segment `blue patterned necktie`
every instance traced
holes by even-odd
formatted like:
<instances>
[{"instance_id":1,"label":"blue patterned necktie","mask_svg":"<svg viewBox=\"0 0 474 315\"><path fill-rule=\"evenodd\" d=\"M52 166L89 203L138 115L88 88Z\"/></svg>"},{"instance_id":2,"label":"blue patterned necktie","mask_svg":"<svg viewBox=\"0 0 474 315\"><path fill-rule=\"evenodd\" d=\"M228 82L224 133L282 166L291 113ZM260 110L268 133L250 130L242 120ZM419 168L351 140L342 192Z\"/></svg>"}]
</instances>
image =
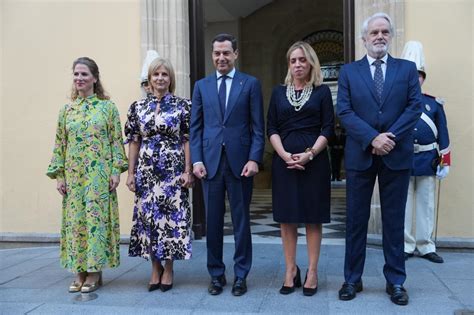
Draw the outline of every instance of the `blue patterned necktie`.
<instances>
[{"instance_id":1,"label":"blue patterned necktie","mask_svg":"<svg viewBox=\"0 0 474 315\"><path fill-rule=\"evenodd\" d=\"M375 87L379 102L381 102L382 98L382 94L384 82L383 74L381 66L383 62L382 60L378 59L373 62L373 65L375 65L374 81Z\"/></svg>"},{"instance_id":2,"label":"blue patterned necktie","mask_svg":"<svg viewBox=\"0 0 474 315\"><path fill-rule=\"evenodd\" d=\"M228 77L227 75L223 75L218 79L221 79L221 83L219 88L218 93L219 100L222 117L224 117L226 109L226 80Z\"/></svg>"}]
</instances>

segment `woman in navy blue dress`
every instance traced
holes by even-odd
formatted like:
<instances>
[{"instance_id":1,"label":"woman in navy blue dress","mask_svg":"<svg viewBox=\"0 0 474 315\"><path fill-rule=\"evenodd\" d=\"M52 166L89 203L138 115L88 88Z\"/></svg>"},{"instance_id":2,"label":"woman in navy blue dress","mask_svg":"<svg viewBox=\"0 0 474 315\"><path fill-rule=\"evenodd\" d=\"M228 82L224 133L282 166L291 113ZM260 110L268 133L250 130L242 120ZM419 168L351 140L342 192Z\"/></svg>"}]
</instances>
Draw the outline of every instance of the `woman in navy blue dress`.
<instances>
[{"instance_id":1,"label":"woman in navy blue dress","mask_svg":"<svg viewBox=\"0 0 474 315\"><path fill-rule=\"evenodd\" d=\"M334 132L334 112L331 93L328 87L322 84L323 80L317 55L310 45L304 42L297 42L290 47L287 53L288 71L284 84L274 88L272 95L267 118L267 134L275 151L272 166L272 199L274 221L281 223L281 233L286 265L285 281L280 291L281 295L294 292L295 288L301 286L300 270L295 262L298 224L305 223L309 264L303 287L304 295L311 296L317 292L318 282L317 270L322 236L322 223L330 223L330 166L326 147Z\"/></svg>"}]
</instances>

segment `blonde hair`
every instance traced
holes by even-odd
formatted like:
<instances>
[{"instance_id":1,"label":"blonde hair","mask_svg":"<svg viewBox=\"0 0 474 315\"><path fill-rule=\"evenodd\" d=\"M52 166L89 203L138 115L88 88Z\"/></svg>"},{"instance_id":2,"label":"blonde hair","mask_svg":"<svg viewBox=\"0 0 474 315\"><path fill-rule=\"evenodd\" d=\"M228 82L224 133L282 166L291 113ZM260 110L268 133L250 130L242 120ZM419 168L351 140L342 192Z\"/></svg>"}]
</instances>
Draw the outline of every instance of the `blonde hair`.
<instances>
[{"instance_id":1,"label":"blonde hair","mask_svg":"<svg viewBox=\"0 0 474 315\"><path fill-rule=\"evenodd\" d=\"M311 66L310 77L307 83L312 85L317 86L321 85L323 81L323 77L322 74L319 60L316 53L312 47L307 43L302 41L298 41L291 46L288 50L286 56L288 65L288 69L287 74L285 80L285 85L289 85L293 83L293 79L289 65L290 63L290 56L295 50L300 49L304 52L303 53Z\"/></svg>"},{"instance_id":2,"label":"blonde hair","mask_svg":"<svg viewBox=\"0 0 474 315\"><path fill-rule=\"evenodd\" d=\"M170 81L169 92L173 94L174 94L176 86L175 72L171 63L168 59L162 58L157 58L152 61L152 62L149 67L148 72L148 81L151 85L152 91L153 89L153 84L151 84L151 78L154 72L159 68L162 66L165 68L168 73L170 77Z\"/></svg>"}]
</instances>

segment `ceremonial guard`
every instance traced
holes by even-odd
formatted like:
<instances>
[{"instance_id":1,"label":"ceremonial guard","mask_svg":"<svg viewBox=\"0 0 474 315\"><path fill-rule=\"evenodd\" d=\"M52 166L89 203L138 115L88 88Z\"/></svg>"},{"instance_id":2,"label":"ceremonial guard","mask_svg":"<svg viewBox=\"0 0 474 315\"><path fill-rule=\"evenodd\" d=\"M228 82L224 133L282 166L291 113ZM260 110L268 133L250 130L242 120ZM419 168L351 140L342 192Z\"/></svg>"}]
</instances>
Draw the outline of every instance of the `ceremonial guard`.
<instances>
[{"instance_id":1,"label":"ceremonial guard","mask_svg":"<svg viewBox=\"0 0 474 315\"><path fill-rule=\"evenodd\" d=\"M443 258L437 254L435 244L432 239L435 219L435 196L436 178L441 180L449 174L450 156L449 139L446 116L443 107L445 101L427 94L422 94L423 107L421 116L413 131L414 139L414 156L412 173L410 180L406 207L405 222L404 244L405 260L414 256L415 248L421 257L435 263L443 263ZM401 58L415 62L419 75L420 86L426 78L425 63L422 44L416 41L408 41L405 46Z\"/></svg>"},{"instance_id":2,"label":"ceremonial guard","mask_svg":"<svg viewBox=\"0 0 474 315\"><path fill-rule=\"evenodd\" d=\"M158 53L154 50L148 50L144 60L143 62L142 69L140 77L141 82L141 86L145 95L148 96L152 94L152 89L150 84L148 80L148 76L149 68L150 64L156 59L160 57Z\"/></svg>"}]
</instances>

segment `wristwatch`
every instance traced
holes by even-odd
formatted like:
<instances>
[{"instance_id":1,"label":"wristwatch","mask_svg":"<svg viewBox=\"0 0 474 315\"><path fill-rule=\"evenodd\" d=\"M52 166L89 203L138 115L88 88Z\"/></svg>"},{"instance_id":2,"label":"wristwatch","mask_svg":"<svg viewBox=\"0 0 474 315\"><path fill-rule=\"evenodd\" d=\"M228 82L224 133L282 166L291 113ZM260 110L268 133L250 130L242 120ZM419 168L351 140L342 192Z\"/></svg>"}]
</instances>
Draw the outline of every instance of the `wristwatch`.
<instances>
[{"instance_id":1,"label":"wristwatch","mask_svg":"<svg viewBox=\"0 0 474 315\"><path fill-rule=\"evenodd\" d=\"M315 149L310 147L309 147L305 149L305 153L311 153L311 154L309 158L310 161L313 160L314 156L316 155L315 153Z\"/></svg>"}]
</instances>

